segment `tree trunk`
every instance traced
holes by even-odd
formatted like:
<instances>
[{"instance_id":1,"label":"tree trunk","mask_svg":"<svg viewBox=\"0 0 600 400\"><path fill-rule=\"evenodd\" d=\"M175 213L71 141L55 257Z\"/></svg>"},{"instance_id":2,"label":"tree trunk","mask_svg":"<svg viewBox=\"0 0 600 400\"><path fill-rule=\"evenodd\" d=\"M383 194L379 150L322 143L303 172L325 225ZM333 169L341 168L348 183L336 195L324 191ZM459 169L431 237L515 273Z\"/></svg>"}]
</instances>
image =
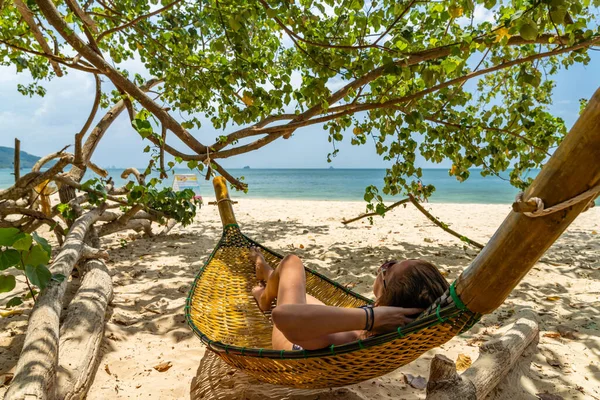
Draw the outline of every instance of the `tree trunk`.
<instances>
[{"instance_id":1,"label":"tree trunk","mask_svg":"<svg viewBox=\"0 0 600 400\"><path fill-rule=\"evenodd\" d=\"M480 348L480 355L474 364L460 376L457 373L455 363L442 355L436 355L431 364L429 381L427 387L427 400L452 400L456 399L467 400L484 399L499 383L514 365L523 352L534 340L538 338L539 328L537 323L531 315L519 319L509 331L500 338L484 343Z\"/></svg>"},{"instance_id":2,"label":"tree trunk","mask_svg":"<svg viewBox=\"0 0 600 400\"><path fill-rule=\"evenodd\" d=\"M67 280L60 282L51 281L47 288L41 292L31 313L22 351L16 368L14 378L5 396L5 400L54 399L56 390L55 381L58 358L59 332L59 323L64 295L67 285ZM72 226L63 246L52 265L51 272L69 277L75 265L80 258L87 232L103 211L104 207L99 207L85 214L76 220Z\"/></svg>"},{"instance_id":3,"label":"tree trunk","mask_svg":"<svg viewBox=\"0 0 600 400\"><path fill-rule=\"evenodd\" d=\"M544 253L581 212L585 209L589 201L582 202L553 214L537 218L531 218L521 213L511 212L483 250L479 254L468 269L463 272L456 282L456 292L471 311L483 314L490 313L504 302L511 292ZM525 194L524 201L536 196L542 199L546 207L554 206L572 198L600 184L600 114L600 89L590 100L588 105L554 154L540 172Z\"/></svg>"},{"instance_id":4,"label":"tree trunk","mask_svg":"<svg viewBox=\"0 0 600 400\"><path fill-rule=\"evenodd\" d=\"M86 270L82 283L66 312L67 316L60 329L60 339L58 359L57 386L57 398L63 400L80 399L84 398L93 380L100 356L100 350L105 328L105 316L107 307L113 296L113 288L111 278L103 261L99 260L90 260L85 263L84 271Z\"/></svg>"}]
</instances>

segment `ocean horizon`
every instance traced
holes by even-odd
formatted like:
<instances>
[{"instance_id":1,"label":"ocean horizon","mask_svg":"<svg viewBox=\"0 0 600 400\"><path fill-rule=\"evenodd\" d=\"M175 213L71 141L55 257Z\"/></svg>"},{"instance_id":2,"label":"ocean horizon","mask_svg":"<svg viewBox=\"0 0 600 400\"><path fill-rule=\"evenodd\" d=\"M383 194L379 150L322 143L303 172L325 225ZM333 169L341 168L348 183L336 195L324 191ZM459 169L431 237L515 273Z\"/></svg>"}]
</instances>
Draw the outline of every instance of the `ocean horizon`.
<instances>
[{"instance_id":1,"label":"ocean horizon","mask_svg":"<svg viewBox=\"0 0 600 400\"><path fill-rule=\"evenodd\" d=\"M364 191L367 186L372 185L382 188L385 169L362 169L340 168L331 169L303 168L235 168L227 170L235 177L243 176L249 187L248 193L231 190L231 197L239 199L250 198L267 198L309 200L326 200L363 201ZM519 191L508 182L496 176L481 177L478 169L472 169L470 178L463 182L460 182L448 174L448 170L443 168L429 168L423 170L422 184L433 184L437 189L428 200L433 203L511 204ZM206 197L214 197L212 182L206 180L202 175L196 173L200 188L195 192ZM5 189L14 183L13 171L9 169L0 169L0 189ZM116 186L122 186L128 181L120 177L123 168L111 168L107 171L112 176ZM174 174L170 173L169 178L164 180L161 186L172 186ZM401 196L383 196L384 200L391 202L401 200ZM188 169L175 169L176 174L194 174ZM534 177L540 170L532 170L529 175ZM91 171L84 179L89 179L95 176ZM506 179L510 171L506 171L502 175ZM22 175L30 171L23 170ZM153 173L152 177L159 177Z\"/></svg>"}]
</instances>

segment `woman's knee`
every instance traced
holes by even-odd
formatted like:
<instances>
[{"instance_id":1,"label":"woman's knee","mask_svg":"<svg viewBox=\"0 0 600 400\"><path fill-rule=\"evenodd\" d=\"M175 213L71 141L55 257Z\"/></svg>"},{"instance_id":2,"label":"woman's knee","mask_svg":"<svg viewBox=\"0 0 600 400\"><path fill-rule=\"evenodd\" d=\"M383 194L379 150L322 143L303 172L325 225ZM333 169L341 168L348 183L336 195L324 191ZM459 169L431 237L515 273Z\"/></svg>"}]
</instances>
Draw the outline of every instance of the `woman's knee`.
<instances>
[{"instance_id":1,"label":"woman's knee","mask_svg":"<svg viewBox=\"0 0 600 400\"><path fill-rule=\"evenodd\" d=\"M282 263L290 263L292 262L297 263L297 262L301 263L301 260L297 255L293 254L288 254L282 259Z\"/></svg>"},{"instance_id":2,"label":"woman's knee","mask_svg":"<svg viewBox=\"0 0 600 400\"><path fill-rule=\"evenodd\" d=\"M280 270L286 269L303 269L303 265L301 259L297 256L293 254L287 254L282 260L279 266Z\"/></svg>"}]
</instances>

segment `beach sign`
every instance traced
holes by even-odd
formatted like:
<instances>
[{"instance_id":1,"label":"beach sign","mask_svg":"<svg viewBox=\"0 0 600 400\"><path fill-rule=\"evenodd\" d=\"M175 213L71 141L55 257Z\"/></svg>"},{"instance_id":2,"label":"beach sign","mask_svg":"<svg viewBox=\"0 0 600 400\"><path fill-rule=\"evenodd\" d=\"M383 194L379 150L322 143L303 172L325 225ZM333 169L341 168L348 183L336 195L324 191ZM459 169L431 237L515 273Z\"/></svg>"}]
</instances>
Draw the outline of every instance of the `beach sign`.
<instances>
[{"instance_id":1,"label":"beach sign","mask_svg":"<svg viewBox=\"0 0 600 400\"><path fill-rule=\"evenodd\" d=\"M186 189L191 189L196 193L195 200L202 200L202 198L199 194L200 190L200 185L197 176L194 174L175 174L172 187L174 191L180 191Z\"/></svg>"}]
</instances>

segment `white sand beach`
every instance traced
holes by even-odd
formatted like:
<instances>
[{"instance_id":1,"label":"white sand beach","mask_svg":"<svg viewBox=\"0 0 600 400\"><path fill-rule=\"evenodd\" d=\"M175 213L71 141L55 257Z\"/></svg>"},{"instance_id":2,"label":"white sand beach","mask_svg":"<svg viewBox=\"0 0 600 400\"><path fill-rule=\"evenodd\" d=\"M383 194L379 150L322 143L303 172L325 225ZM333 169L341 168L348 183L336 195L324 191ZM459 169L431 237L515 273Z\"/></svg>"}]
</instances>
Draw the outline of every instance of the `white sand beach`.
<instances>
[{"instance_id":1,"label":"white sand beach","mask_svg":"<svg viewBox=\"0 0 600 400\"><path fill-rule=\"evenodd\" d=\"M540 325L539 345L528 348L516 367L495 390L490 399L537 399L536 393L556 394L565 399L600 399L600 209L593 209L581 215L553 246L500 308L466 333L439 348L429 351L416 361L380 378L343 388L311 391L284 388L258 382L224 364L201 344L186 324L183 307L191 282L221 235L221 224L216 206L205 205L198 214L193 225L185 228L177 227L167 237L139 238L124 233L110 238L106 245L110 250L109 268L113 276L115 295L111 304L99 368L87 398L91 400L153 398L158 399L387 399L425 399L425 392L405 384L404 373L428 377L429 363L434 355L440 353L454 360L461 354L477 359L479 344L500 334L526 310L533 310ZM438 265L449 281L454 280L477 254L477 249L469 247L434 225L412 206L396 208L371 226L366 219L344 226L340 221L364 212L364 202L245 199L233 207L242 231L259 242L282 253L295 252L310 266L365 295L371 295L370 286L380 263L391 258L424 258ZM457 231L485 244L510 210L510 205L453 204L428 204L426 208ZM21 315L0 319L0 376L14 369L22 344L28 311ZM571 339L554 335L560 324L575 331ZM152 368L163 361L173 365L163 373Z\"/></svg>"}]
</instances>

